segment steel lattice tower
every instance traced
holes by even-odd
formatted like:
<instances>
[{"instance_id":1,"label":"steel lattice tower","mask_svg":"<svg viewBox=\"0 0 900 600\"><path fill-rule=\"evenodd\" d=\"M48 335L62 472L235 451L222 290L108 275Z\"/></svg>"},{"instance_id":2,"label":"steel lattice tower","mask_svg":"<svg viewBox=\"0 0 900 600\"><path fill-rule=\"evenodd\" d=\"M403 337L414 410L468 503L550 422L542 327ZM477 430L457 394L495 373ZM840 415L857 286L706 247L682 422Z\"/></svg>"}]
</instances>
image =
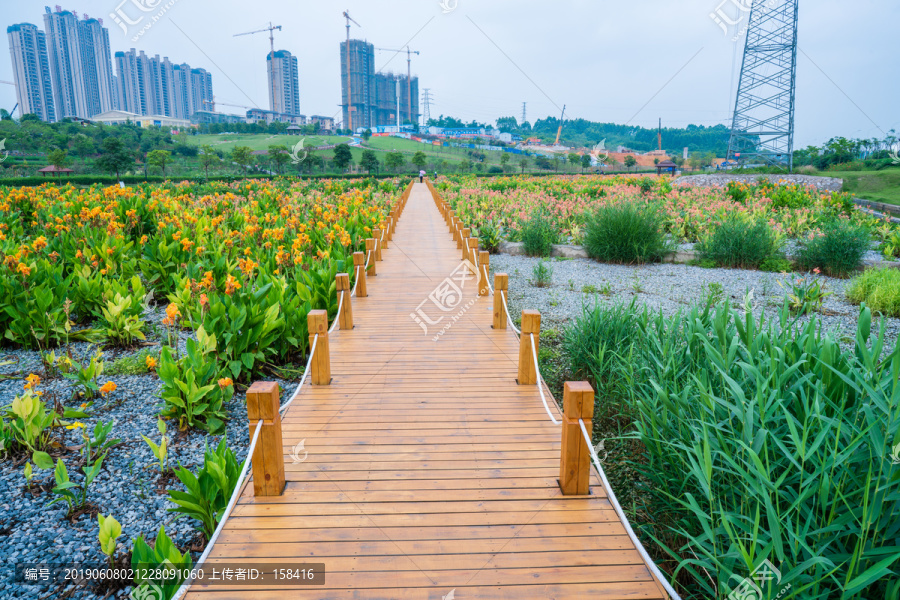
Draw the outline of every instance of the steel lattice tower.
<instances>
[{"instance_id":1,"label":"steel lattice tower","mask_svg":"<svg viewBox=\"0 0 900 600\"><path fill-rule=\"evenodd\" d=\"M752 4L727 158L744 163L762 163L792 168L797 48L798 0L757 0Z\"/></svg>"}]
</instances>

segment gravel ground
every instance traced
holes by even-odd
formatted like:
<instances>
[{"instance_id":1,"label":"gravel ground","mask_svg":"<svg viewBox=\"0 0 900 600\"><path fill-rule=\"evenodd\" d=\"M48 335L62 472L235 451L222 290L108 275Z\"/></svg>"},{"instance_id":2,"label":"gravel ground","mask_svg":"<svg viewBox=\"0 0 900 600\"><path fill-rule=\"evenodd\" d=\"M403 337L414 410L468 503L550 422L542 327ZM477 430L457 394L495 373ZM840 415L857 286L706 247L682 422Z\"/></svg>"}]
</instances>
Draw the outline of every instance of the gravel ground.
<instances>
[{"instance_id":1,"label":"gravel ground","mask_svg":"<svg viewBox=\"0 0 900 600\"><path fill-rule=\"evenodd\" d=\"M115 422L110 437L123 440L108 453L101 472L88 490L88 501L94 503L104 515L112 514L122 525L118 554L130 551L132 539L142 534L147 539L153 539L163 523L170 538L184 550L196 536L193 519L165 511L174 506L165 493L157 493L158 464L150 449L140 436L144 434L158 443L157 418L161 383L155 374L132 376L103 374L100 382L113 381L118 387L108 398L97 401L89 410L91 417L81 420L91 432L98 420ZM27 598L65 598L95 600L105 597L126 598L130 590L126 589L113 596L106 596L87 589L23 586L12 583L10 567L18 563L105 563L105 556L99 551L97 516L79 516L73 525L65 517L68 508L64 502L47 508L54 495L46 490L33 495L24 488L23 464L5 460L0 463L0 552L0 599ZM23 378L32 372L44 377L38 352L4 348L0 353L0 362L13 361L0 368L0 375L10 378L0 381L0 405L8 405L23 389ZM169 466L175 467L180 464L194 470L201 463L205 444L216 446L222 438L195 432L174 436L174 427L170 424ZM225 436L240 462L245 459L249 438L244 393L238 392L227 406L230 415ZM72 399L75 388L74 382L61 378L42 381L40 387L45 399L59 398L66 406L77 407L79 402ZM70 479L81 482L78 449L64 455ZM60 435L65 446L81 446L80 431L63 429ZM53 483L53 471L35 471L32 487ZM96 348L86 344L71 344L75 356L91 356ZM297 383L280 381L283 403L292 395ZM149 309L144 320L157 324L164 315L163 309ZM138 353L107 350L103 354L108 366L113 359ZM181 351L191 332L182 331L178 334ZM148 341L159 345L159 334L148 336ZM184 489L180 481L174 480L169 487Z\"/></svg>"},{"instance_id":2,"label":"gravel ground","mask_svg":"<svg viewBox=\"0 0 900 600\"><path fill-rule=\"evenodd\" d=\"M533 270L541 259L522 256L496 255L491 257L491 271L508 273L510 278L510 313L518 316L524 308L541 311L543 328L553 327L562 330L581 314L584 303L602 303L629 302L636 297L638 303L669 315L685 310L707 296L710 284L717 283L722 286L725 297L731 299L733 305L742 305L748 289L753 291L755 314L776 315L783 304L785 292L778 284L797 276L744 270L720 269L707 269L679 264L656 264L636 267L606 264L586 259L549 259L548 263L553 269L551 286L547 288L534 287L530 282ZM849 303L844 296L845 280L824 277L828 291L835 292L824 301L823 314L816 315L827 329L838 339L855 339L859 308ZM900 319L890 318L886 321L888 344L891 349L900 335ZM588 285L601 290L608 285L610 294L581 292Z\"/></svg>"}]
</instances>

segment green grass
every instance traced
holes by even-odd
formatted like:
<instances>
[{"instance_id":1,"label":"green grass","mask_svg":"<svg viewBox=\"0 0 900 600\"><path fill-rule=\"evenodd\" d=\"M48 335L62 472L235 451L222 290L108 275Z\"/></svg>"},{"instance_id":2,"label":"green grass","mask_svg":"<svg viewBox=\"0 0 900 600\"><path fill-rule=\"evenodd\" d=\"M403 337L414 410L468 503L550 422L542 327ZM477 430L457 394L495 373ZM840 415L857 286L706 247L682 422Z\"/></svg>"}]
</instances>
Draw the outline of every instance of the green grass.
<instances>
[{"instance_id":1,"label":"green grass","mask_svg":"<svg viewBox=\"0 0 900 600\"><path fill-rule=\"evenodd\" d=\"M253 151L266 150L272 145L284 145L291 147L305 137L305 148L348 142L349 138L342 136L327 136L313 135L309 136L289 135L255 134L225 134L219 135L205 134L188 137L188 143L195 146L211 145L215 150L229 152L237 146L249 146Z\"/></svg>"},{"instance_id":2,"label":"green grass","mask_svg":"<svg viewBox=\"0 0 900 600\"><path fill-rule=\"evenodd\" d=\"M146 363L146 357L151 356L158 360L159 356L159 352L146 349L133 356L125 356L105 365L104 371L106 375L139 375L147 373L149 370Z\"/></svg>"},{"instance_id":3,"label":"green grass","mask_svg":"<svg viewBox=\"0 0 900 600\"><path fill-rule=\"evenodd\" d=\"M900 270L890 268L867 270L852 281L846 289L847 299L857 304L864 302L873 311L889 317L900 317Z\"/></svg>"},{"instance_id":4,"label":"green grass","mask_svg":"<svg viewBox=\"0 0 900 600\"><path fill-rule=\"evenodd\" d=\"M850 193L859 198L877 202L900 205L900 168L888 168L881 171L824 172L819 174L823 176L843 178L844 182L844 191Z\"/></svg>"}]
</instances>

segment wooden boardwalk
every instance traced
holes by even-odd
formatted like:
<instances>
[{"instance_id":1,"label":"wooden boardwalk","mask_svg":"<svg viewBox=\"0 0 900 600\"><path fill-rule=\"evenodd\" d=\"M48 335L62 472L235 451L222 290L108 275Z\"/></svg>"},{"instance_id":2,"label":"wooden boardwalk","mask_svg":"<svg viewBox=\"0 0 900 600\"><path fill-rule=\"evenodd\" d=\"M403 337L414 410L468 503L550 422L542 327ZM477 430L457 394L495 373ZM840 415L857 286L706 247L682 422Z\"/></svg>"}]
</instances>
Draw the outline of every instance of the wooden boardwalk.
<instances>
[{"instance_id":1,"label":"wooden boardwalk","mask_svg":"<svg viewBox=\"0 0 900 600\"><path fill-rule=\"evenodd\" d=\"M368 278L368 298L352 298L355 329L330 335L332 385L305 387L286 413L282 427L285 455L302 440L309 456L300 464L285 458L286 488L281 497L254 498L252 484L246 486L207 563L326 563L325 586L229 588L195 584L185 597L194 600L259 599L508 599L667 598L625 532L593 469L591 496L563 496L559 490L560 428L549 421L536 387L516 384L519 343L512 330L492 330L492 298L479 296L472 281L463 290L462 307L472 305L454 322L449 315L425 333L410 315L421 306L436 321L435 305L422 302L460 266L460 254L426 186L416 183L376 277ZM449 322L451 326L435 341L434 337Z\"/></svg>"}]
</instances>

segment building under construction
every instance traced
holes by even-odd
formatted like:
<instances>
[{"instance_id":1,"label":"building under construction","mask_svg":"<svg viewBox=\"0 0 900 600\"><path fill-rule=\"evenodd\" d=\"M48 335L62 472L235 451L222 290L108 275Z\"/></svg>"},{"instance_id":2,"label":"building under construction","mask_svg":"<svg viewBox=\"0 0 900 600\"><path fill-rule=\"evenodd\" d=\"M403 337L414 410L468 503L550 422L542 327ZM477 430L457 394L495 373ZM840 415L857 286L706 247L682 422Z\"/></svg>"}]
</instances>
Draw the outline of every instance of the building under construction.
<instances>
[{"instance_id":1,"label":"building under construction","mask_svg":"<svg viewBox=\"0 0 900 600\"><path fill-rule=\"evenodd\" d=\"M389 73L375 73L375 46L362 40L350 40L349 63L349 72L347 63L348 57L347 42L340 42L341 62L342 102L344 128L349 126L351 121L348 109L352 111L352 126L354 130L358 128L368 128L397 124L398 92L399 87L400 124L412 123L417 124L420 116L419 106L418 77L412 77L410 82L405 74L399 76ZM350 86L349 107L348 106L348 73ZM410 95L413 99L410 107Z\"/></svg>"}]
</instances>

